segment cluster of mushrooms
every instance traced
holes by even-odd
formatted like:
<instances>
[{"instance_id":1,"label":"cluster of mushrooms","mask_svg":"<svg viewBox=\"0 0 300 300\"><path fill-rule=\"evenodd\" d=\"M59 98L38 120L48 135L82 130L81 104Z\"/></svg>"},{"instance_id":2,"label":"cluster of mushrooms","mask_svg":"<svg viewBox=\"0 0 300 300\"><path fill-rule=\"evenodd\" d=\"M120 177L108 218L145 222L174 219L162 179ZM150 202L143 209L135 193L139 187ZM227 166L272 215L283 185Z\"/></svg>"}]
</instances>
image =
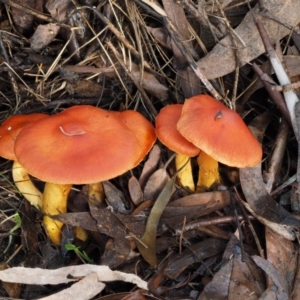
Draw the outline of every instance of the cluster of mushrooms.
<instances>
[{"instance_id":1,"label":"cluster of mushrooms","mask_svg":"<svg viewBox=\"0 0 300 300\"><path fill-rule=\"evenodd\" d=\"M13 161L12 175L17 188L30 203L44 213L44 224L50 240L57 245L61 243L61 229L63 224L48 216L67 212L67 197L73 184L88 184L92 194L98 196L96 191L101 190L101 182L114 178L137 166L145 157L156 141L156 137L171 150L177 153L176 164L182 174L192 174L189 170L189 158L198 155L198 161L203 171L199 177L197 185L203 185L208 188L214 183L219 181L218 174L211 182L199 181L205 174L217 171L219 162L240 168L253 166L259 163L262 157L262 147L237 113L225 107L222 103L207 95L198 95L186 100L183 105L179 104L170 105L161 110L156 119L156 130L146 118L136 111L128 110L121 112L110 111L86 105L74 106L52 116L44 114L16 115L4 121L0 127L0 156ZM186 176L179 176L179 181L182 186L195 191L192 175ZM43 194L32 183L28 174L46 182ZM209 167L202 166L202 161L212 161Z\"/></svg>"}]
</instances>

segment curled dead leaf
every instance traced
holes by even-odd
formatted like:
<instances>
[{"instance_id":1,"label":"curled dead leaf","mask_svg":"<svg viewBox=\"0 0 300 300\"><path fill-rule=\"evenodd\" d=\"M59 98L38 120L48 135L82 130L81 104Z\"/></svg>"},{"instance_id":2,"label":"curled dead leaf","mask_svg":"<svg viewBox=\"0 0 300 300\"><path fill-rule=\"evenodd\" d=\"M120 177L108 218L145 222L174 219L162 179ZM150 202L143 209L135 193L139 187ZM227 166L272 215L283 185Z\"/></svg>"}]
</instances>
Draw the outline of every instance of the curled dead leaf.
<instances>
[{"instance_id":1,"label":"curled dead leaf","mask_svg":"<svg viewBox=\"0 0 300 300\"><path fill-rule=\"evenodd\" d=\"M245 17L238 27L234 29L235 32L240 42L240 63L243 65L257 57L265 52L264 46L262 42L254 21L253 18L253 13L256 19L262 21L267 31L269 36L274 44L283 37L289 34L290 29L280 24L287 23L292 27L300 22L300 14L298 13L300 9L300 2L297 0L280 0L272 1L264 0L255 6ZM230 35L228 35L217 44L210 53L200 60L199 60L197 64L200 69L209 80L223 76L235 70L236 64L236 59ZM273 17L268 19L265 15L266 10L269 16ZM262 10L260 9L260 5L265 8ZM279 19L281 23L275 21Z\"/></svg>"},{"instance_id":2,"label":"curled dead leaf","mask_svg":"<svg viewBox=\"0 0 300 300\"><path fill-rule=\"evenodd\" d=\"M240 169L240 176L241 186L248 204L249 205L245 205L248 210L258 218L260 222L267 226L279 234L290 240L294 240L296 237L296 233L295 235L296 228L300 226L300 222L295 218L287 211L282 207L270 196L266 190L261 173L261 163L253 167Z\"/></svg>"}]
</instances>

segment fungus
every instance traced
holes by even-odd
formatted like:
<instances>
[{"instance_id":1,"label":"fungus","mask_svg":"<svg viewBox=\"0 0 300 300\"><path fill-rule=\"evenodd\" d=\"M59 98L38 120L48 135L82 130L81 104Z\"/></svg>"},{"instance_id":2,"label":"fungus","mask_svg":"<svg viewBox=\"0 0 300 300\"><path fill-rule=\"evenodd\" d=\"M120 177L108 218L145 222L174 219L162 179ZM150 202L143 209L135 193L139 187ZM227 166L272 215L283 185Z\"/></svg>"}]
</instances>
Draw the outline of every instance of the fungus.
<instances>
[{"instance_id":1,"label":"fungus","mask_svg":"<svg viewBox=\"0 0 300 300\"><path fill-rule=\"evenodd\" d=\"M177 176L180 185L189 189L195 192L195 187L193 179L190 158L198 155L199 172L197 186L204 186L208 188L213 184L219 182L218 163L209 157L195 145L187 140L177 129L177 125L182 113L183 104L175 104L164 107L159 113L156 119L156 130L158 139L170 149L176 153L175 165L177 170L179 170Z\"/></svg>"},{"instance_id":2,"label":"fungus","mask_svg":"<svg viewBox=\"0 0 300 300\"><path fill-rule=\"evenodd\" d=\"M256 165L262 160L262 148L259 142L251 132L242 119L236 112L228 108L223 104L217 100L207 95L197 95L186 100L182 109L182 114L177 124L178 131L190 142L216 160L229 166L240 168L251 167Z\"/></svg>"},{"instance_id":3,"label":"fungus","mask_svg":"<svg viewBox=\"0 0 300 300\"><path fill-rule=\"evenodd\" d=\"M31 175L35 176L46 182L42 211L47 214L44 218L45 227L51 240L54 244L60 244L62 223L54 220L47 216L66 212L68 194L73 184L91 184L111 179L137 166L150 150L156 139L155 131L151 123L136 111L113 112L86 105L81 106L74 106L48 118L29 125L19 134L15 146L15 152L18 159Z\"/></svg>"},{"instance_id":4,"label":"fungus","mask_svg":"<svg viewBox=\"0 0 300 300\"><path fill-rule=\"evenodd\" d=\"M44 119L49 116L43 114L32 114L28 115L16 115L12 116L3 122L0 127L0 155L6 159L14 161L12 168L12 175L14 182L16 186L20 192L32 205L38 209L40 209L42 205L42 194L35 186L32 182L26 170L17 160L14 150L15 141L18 135L23 128L29 124L37 121L41 119Z\"/></svg>"}]
</instances>

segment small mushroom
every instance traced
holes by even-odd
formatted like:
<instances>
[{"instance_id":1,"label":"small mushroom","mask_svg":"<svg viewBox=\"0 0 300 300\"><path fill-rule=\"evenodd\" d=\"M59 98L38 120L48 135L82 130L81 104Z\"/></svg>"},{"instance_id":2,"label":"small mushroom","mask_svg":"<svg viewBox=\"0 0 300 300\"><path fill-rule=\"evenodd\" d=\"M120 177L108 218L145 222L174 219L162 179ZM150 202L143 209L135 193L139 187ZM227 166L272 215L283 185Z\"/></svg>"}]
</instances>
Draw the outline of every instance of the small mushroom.
<instances>
[{"instance_id":1,"label":"small mushroom","mask_svg":"<svg viewBox=\"0 0 300 300\"><path fill-rule=\"evenodd\" d=\"M181 115L182 109L183 104L173 104L165 107L161 110L157 116L155 121L157 137L163 144L176 153L175 162L175 167L178 172L177 177L180 185L192 191L195 191L195 185L193 180L191 163L190 158L195 156L199 154L200 150L181 135L177 129L176 125Z\"/></svg>"},{"instance_id":2,"label":"small mushroom","mask_svg":"<svg viewBox=\"0 0 300 300\"><path fill-rule=\"evenodd\" d=\"M156 139L155 129L150 122L137 112L133 111L113 112L86 105L70 107L58 114L51 116L46 120L41 120L35 124L29 125L18 136L15 147L15 153L21 163L28 171L32 175L46 182L42 211L48 215L52 215L66 212L67 198L72 184L91 184L111 179L137 166L150 150ZM62 223L45 216L44 221L46 229L51 240L55 244L60 244Z\"/></svg>"},{"instance_id":3,"label":"small mushroom","mask_svg":"<svg viewBox=\"0 0 300 300\"><path fill-rule=\"evenodd\" d=\"M28 115L16 115L12 116L3 122L0 127L0 155L6 159L14 161L12 169L12 174L14 182L16 186L20 192L32 205L38 209L40 209L42 205L42 194L35 186L32 182L26 170L17 160L14 150L15 141L18 135L23 128L29 124L37 121L41 119L44 119L49 116L43 114L32 114Z\"/></svg>"},{"instance_id":4,"label":"small mushroom","mask_svg":"<svg viewBox=\"0 0 300 300\"><path fill-rule=\"evenodd\" d=\"M195 185L193 179L190 158L198 155L199 173L197 186L204 186L208 189L212 184L220 182L217 162L209 157L197 147L186 139L177 129L177 124L181 116L183 105L181 104L173 104L162 109L157 116L156 121L156 130L158 139L171 150L177 153L175 161L176 170L178 170L177 178L181 186L185 187L195 192Z\"/></svg>"},{"instance_id":5,"label":"small mushroom","mask_svg":"<svg viewBox=\"0 0 300 300\"><path fill-rule=\"evenodd\" d=\"M262 160L262 149L261 145L246 125L240 116L234 111L228 108L219 101L207 95L197 95L186 100L182 109L182 114L177 124L178 131L190 142L216 160L229 166L240 168L251 167L256 165Z\"/></svg>"}]
</instances>

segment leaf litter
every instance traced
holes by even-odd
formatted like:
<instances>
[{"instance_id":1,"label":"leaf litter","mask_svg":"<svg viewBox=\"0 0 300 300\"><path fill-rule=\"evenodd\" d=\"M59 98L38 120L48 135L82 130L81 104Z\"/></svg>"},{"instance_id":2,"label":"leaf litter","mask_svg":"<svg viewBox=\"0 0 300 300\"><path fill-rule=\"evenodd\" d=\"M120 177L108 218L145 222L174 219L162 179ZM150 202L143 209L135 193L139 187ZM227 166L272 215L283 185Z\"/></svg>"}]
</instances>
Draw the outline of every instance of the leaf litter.
<instances>
[{"instance_id":1,"label":"leaf litter","mask_svg":"<svg viewBox=\"0 0 300 300\"><path fill-rule=\"evenodd\" d=\"M262 163L254 167L240 170L220 165L221 183L205 193L193 193L179 186L174 178L175 170L173 163L165 164L173 153L158 142L145 160L136 168L104 184L105 200L89 199L88 186L74 186L69 196L68 213L52 217L64 223L62 244L59 248L51 245L42 225L42 214L30 205L18 192L12 183L10 163L1 158L0 199L0 245L2 262L0 297L31 299L188 299L298 299L300 294L299 251L299 202L298 183L300 175L298 144L300 128L298 103L300 59L299 0L224 1L156 1L140 0L130 1L66 0L42 1L24 0L20 1L0 0L1 13L0 116L1 122L13 114L40 112L54 114L74 105L87 104L117 111L136 109L153 122L158 111L168 104L184 103L185 99L200 93L210 94L238 111L262 143L264 154ZM123 274L122 281L132 277L136 286L127 283L115 284L99 278L97 271L101 266L110 274ZM71 245L95 263L89 265L73 251L68 251L64 245ZM47 272L56 274L53 280L63 277L59 285L41 281ZM73 232L73 228L82 228L89 238L83 241ZM10 220L17 211L20 217L20 228L11 231L16 224ZM193 178L197 182L198 168L196 158L192 158ZM83 273L73 273L67 268L89 270ZM39 189L43 189L44 183L34 179ZM8 272L16 276L9 282ZM271 69L269 59L274 62Z\"/></svg>"}]
</instances>

